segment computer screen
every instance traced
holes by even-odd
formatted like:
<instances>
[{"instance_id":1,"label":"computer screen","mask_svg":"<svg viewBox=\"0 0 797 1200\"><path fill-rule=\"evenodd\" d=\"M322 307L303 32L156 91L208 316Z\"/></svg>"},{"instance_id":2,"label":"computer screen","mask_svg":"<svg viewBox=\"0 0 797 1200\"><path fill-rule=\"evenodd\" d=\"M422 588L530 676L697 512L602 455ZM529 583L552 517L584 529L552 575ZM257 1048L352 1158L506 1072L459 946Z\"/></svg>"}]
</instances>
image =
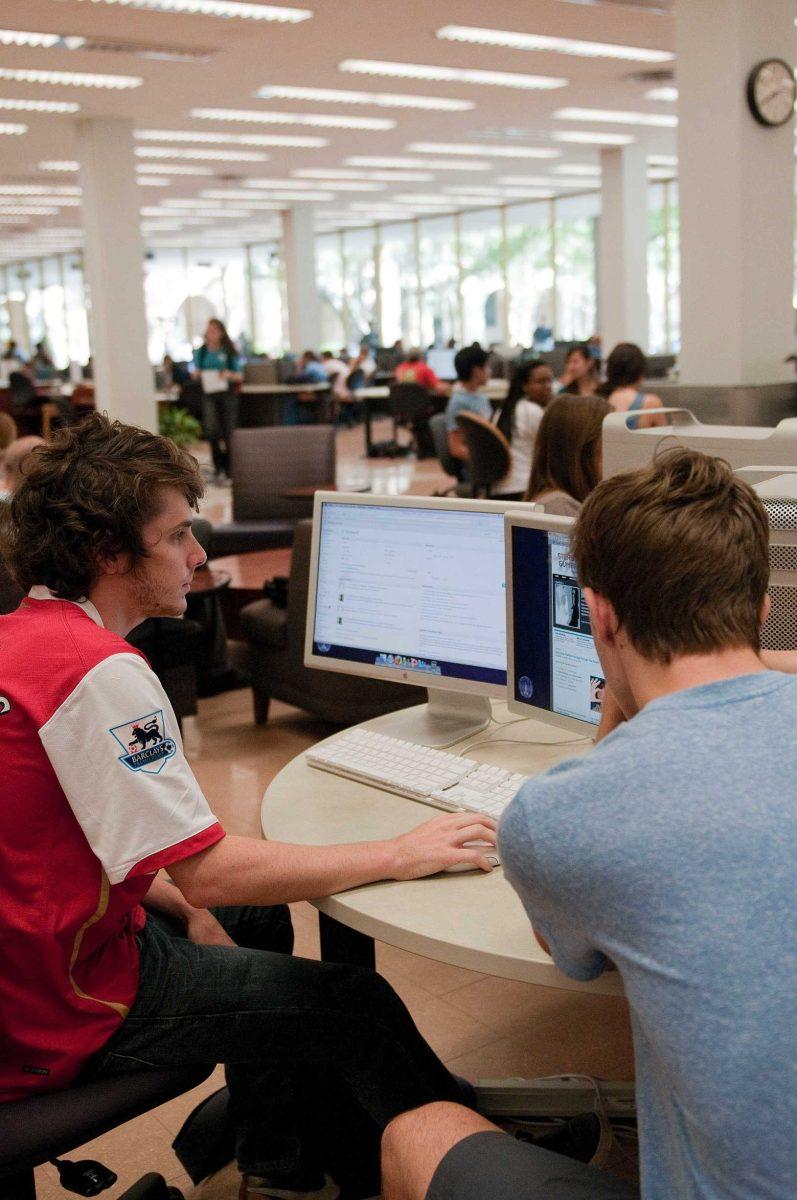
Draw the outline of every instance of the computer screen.
<instances>
[{"instance_id":1,"label":"computer screen","mask_svg":"<svg viewBox=\"0 0 797 1200\"><path fill-rule=\"evenodd\" d=\"M451 381L457 378L454 362L456 351L447 349L429 350L426 356L427 364L439 379L445 381Z\"/></svg>"},{"instance_id":2,"label":"computer screen","mask_svg":"<svg viewBox=\"0 0 797 1200\"><path fill-rule=\"evenodd\" d=\"M325 493L316 496L305 658L306 665L411 683L434 689L448 687L503 696L506 683L505 570L503 515L511 505L494 502L412 497L382 498Z\"/></svg>"},{"instance_id":3,"label":"computer screen","mask_svg":"<svg viewBox=\"0 0 797 1200\"><path fill-rule=\"evenodd\" d=\"M510 709L557 725L585 732L585 726L599 724L605 681L591 633L589 612L578 583L569 537L572 519L541 514L511 515L506 518L508 592L507 599L509 677L508 700Z\"/></svg>"}]
</instances>

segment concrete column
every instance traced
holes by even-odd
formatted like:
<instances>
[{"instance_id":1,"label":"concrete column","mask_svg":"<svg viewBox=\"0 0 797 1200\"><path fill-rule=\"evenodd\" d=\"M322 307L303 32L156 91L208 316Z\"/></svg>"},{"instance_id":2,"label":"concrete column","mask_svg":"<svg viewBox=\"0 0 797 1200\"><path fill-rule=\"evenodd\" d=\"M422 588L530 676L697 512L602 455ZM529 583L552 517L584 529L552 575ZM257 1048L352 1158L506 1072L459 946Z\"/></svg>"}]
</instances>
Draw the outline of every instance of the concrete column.
<instances>
[{"instance_id":1,"label":"concrete column","mask_svg":"<svg viewBox=\"0 0 797 1200\"><path fill-rule=\"evenodd\" d=\"M316 279L314 232L314 213L312 205L296 205L282 213L283 227L283 260L285 266L290 350L299 354L306 349L319 350L321 339L321 311Z\"/></svg>"},{"instance_id":2,"label":"concrete column","mask_svg":"<svg viewBox=\"0 0 797 1200\"><path fill-rule=\"evenodd\" d=\"M752 67L765 58L779 58L795 63L795 12L792 0L679 0L676 9L681 286L680 383L731 385L774 383L793 377L793 369L782 361L794 349L793 304L794 138L792 121L779 128L766 128L754 120L746 100L747 77Z\"/></svg>"},{"instance_id":3,"label":"concrete column","mask_svg":"<svg viewBox=\"0 0 797 1200\"><path fill-rule=\"evenodd\" d=\"M636 143L628 146L604 149L601 153L602 178L598 257L598 294L600 298L599 323L603 344L607 355L618 342L634 342L645 350L648 344L647 248L648 230L647 164L645 146Z\"/></svg>"},{"instance_id":4,"label":"concrete column","mask_svg":"<svg viewBox=\"0 0 797 1200\"><path fill-rule=\"evenodd\" d=\"M148 360L144 286L144 246L140 230L139 198L135 175L132 120L89 118L76 122L85 237L84 257L91 302L91 341L94 360L94 377L99 407L120 420L154 431L157 425L153 373Z\"/></svg>"}]
</instances>

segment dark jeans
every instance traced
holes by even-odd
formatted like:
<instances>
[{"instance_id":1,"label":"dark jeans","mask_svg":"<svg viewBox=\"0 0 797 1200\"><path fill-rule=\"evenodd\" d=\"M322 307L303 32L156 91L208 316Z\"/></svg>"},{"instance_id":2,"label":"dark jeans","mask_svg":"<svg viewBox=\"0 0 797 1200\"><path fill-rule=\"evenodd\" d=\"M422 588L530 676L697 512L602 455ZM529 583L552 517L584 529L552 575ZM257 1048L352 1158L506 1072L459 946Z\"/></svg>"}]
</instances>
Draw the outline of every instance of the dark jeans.
<instances>
[{"instance_id":1,"label":"dark jeans","mask_svg":"<svg viewBox=\"0 0 797 1200\"><path fill-rule=\"evenodd\" d=\"M202 396L202 424L206 439L210 442L213 465L216 472L223 471L229 476L230 470L230 455L231 437L239 422L240 400L239 394L231 390Z\"/></svg>"},{"instance_id":2,"label":"dark jeans","mask_svg":"<svg viewBox=\"0 0 797 1200\"><path fill-rule=\"evenodd\" d=\"M285 1180L324 1168L353 1194L369 1195L377 1190L380 1131L399 1113L433 1100L463 1100L462 1090L420 1035L404 1005L384 978L367 969L291 957L293 934L287 907L226 908L213 911L238 946L234 948L194 945L170 919L151 913L140 935L140 987L129 1016L88 1068L90 1077L151 1067L224 1062L230 1096L230 1111L238 1132L237 1155L241 1170Z\"/></svg>"}]
</instances>

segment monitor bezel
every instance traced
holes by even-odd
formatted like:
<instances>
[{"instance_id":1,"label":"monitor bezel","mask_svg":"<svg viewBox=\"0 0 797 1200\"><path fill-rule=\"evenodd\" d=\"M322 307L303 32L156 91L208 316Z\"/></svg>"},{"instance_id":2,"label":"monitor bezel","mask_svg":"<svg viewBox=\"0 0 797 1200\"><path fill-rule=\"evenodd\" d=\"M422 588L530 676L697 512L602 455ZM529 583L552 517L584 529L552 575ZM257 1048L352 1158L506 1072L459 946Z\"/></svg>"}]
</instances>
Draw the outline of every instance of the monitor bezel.
<instances>
[{"instance_id":1,"label":"monitor bezel","mask_svg":"<svg viewBox=\"0 0 797 1200\"><path fill-rule=\"evenodd\" d=\"M445 676L430 675L426 672L384 667L366 663L358 663L315 654L313 650L313 640L317 595L319 544L322 510L325 503L345 504L353 506L371 506L494 513L503 516L509 511L525 508L519 501L477 500L447 497L403 496L385 496L372 493L325 492L315 492L305 628L304 665L311 668L433 689L447 689L503 699L505 695L505 685Z\"/></svg>"},{"instance_id":2,"label":"monitor bezel","mask_svg":"<svg viewBox=\"0 0 797 1200\"><path fill-rule=\"evenodd\" d=\"M571 533L576 518L538 512L532 513L518 510L516 505L505 517L504 524L505 542L506 572L507 685L506 700L509 711L568 732L573 732L594 738L598 728L596 724L553 712L547 709L524 703L515 698L514 625L513 530L518 527L536 530L546 533Z\"/></svg>"}]
</instances>

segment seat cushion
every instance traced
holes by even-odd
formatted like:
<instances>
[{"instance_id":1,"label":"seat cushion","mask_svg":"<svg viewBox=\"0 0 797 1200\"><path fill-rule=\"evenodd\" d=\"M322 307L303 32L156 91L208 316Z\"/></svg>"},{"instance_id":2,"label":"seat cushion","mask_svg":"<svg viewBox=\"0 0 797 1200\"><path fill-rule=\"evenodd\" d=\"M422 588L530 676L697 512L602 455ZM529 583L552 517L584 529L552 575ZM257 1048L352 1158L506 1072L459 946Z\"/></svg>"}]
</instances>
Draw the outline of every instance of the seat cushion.
<instances>
[{"instance_id":1,"label":"seat cushion","mask_svg":"<svg viewBox=\"0 0 797 1200\"><path fill-rule=\"evenodd\" d=\"M215 558L252 551L288 547L293 544L295 522L284 519L272 519L268 520L234 521L214 527L209 558Z\"/></svg>"},{"instance_id":2,"label":"seat cushion","mask_svg":"<svg viewBox=\"0 0 797 1200\"><path fill-rule=\"evenodd\" d=\"M244 607L240 613L240 628L248 642L269 647L277 650L284 649L287 643L288 613L287 609L279 608L269 600L258 600Z\"/></svg>"}]
</instances>

